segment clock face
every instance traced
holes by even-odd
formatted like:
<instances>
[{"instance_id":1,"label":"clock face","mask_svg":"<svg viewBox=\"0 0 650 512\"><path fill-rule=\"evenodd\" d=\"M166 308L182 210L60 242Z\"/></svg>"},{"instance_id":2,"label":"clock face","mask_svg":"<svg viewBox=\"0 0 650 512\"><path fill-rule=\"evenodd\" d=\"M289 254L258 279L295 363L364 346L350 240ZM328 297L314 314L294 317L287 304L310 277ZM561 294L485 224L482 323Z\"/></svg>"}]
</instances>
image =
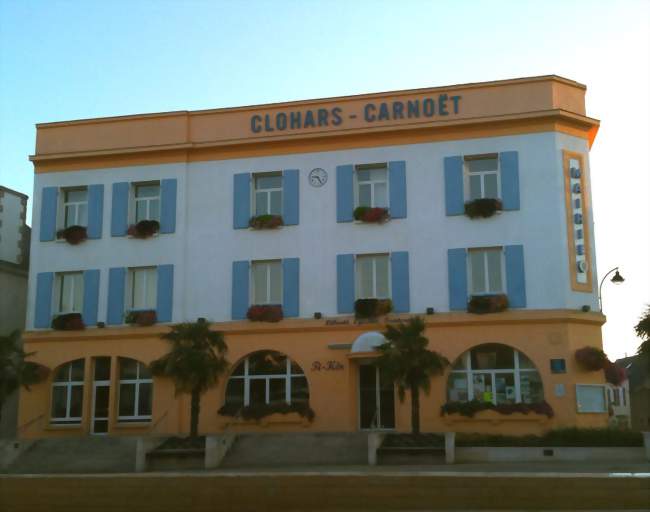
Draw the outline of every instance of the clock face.
<instances>
[{"instance_id":1,"label":"clock face","mask_svg":"<svg viewBox=\"0 0 650 512\"><path fill-rule=\"evenodd\" d=\"M324 169L320 168L314 168L309 174L309 183L314 187L322 187L327 181L328 177L327 173Z\"/></svg>"}]
</instances>

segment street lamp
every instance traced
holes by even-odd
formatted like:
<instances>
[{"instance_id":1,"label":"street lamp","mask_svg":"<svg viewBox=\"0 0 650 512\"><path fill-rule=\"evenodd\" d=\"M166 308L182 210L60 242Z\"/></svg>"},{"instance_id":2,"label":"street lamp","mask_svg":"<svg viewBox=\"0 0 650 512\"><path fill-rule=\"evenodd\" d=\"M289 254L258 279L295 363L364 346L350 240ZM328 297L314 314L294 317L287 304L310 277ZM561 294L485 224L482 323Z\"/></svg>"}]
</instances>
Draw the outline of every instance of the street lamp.
<instances>
[{"instance_id":1,"label":"street lamp","mask_svg":"<svg viewBox=\"0 0 650 512\"><path fill-rule=\"evenodd\" d=\"M605 274L600 283L599 288L599 296L598 294L600 309L601 313L603 309L602 306L602 287L606 278L613 272L615 272L615 274L610 281L615 284L621 284L626 280L620 275L618 267L615 267Z\"/></svg>"}]
</instances>

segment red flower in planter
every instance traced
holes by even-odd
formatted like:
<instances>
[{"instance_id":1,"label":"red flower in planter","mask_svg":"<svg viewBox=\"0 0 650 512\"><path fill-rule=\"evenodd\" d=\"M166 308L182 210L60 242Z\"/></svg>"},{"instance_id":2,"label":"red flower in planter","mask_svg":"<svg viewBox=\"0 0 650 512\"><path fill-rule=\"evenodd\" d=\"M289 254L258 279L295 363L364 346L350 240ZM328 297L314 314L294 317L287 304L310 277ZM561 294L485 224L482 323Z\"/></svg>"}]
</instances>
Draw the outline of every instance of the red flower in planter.
<instances>
[{"instance_id":1,"label":"red flower in planter","mask_svg":"<svg viewBox=\"0 0 650 512\"><path fill-rule=\"evenodd\" d=\"M613 362L607 361L604 368L604 372L606 380L609 383L616 386L620 386L624 382L626 378L626 370Z\"/></svg>"},{"instance_id":2,"label":"red flower in planter","mask_svg":"<svg viewBox=\"0 0 650 512\"><path fill-rule=\"evenodd\" d=\"M278 305L253 305L248 309L247 318L252 321L275 322L280 322L283 318L283 313L282 306Z\"/></svg>"},{"instance_id":3,"label":"red flower in planter","mask_svg":"<svg viewBox=\"0 0 650 512\"><path fill-rule=\"evenodd\" d=\"M51 325L53 329L58 330L83 330L85 327L80 313L69 313L56 316L52 321Z\"/></svg>"},{"instance_id":4,"label":"red flower in planter","mask_svg":"<svg viewBox=\"0 0 650 512\"><path fill-rule=\"evenodd\" d=\"M159 222L155 220L143 220L135 224L129 226L127 233L130 236L140 239L144 239L152 237L155 234L159 232L160 226Z\"/></svg>"},{"instance_id":5,"label":"red flower in planter","mask_svg":"<svg viewBox=\"0 0 650 512\"><path fill-rule=\"evenodd\" d=\"M282 216L278 215L258 215L251 218L249 222L249 227L256 229L274 229L284 225Z\"/></svg>"},{"instance_id":6,"label":"red flower in planter","mask_svg":"<svg viewBox=\"0 0 650 512\"><path fill-rule=\"evenodd\" d=\"M494 198L481 198L465 203L464 207L465 215L473 219L478 217L485 218L489 218L502 209L502 204L501 200Z\"/></svg>"},{"instance_id":7,"label":"red flower in planter","mask_svg":"<svg viewBox=\"0 0 650 512\"><path fill-rule=\"evenodd\" d=\"M367 223L381 223L386 222L390 218L388 208L381 208L377 207L373 208L364 206L360 206L355 209L353 213L353 216L355 220Z\"/></svg>"},{"instance_id":8,"label":"red flower in planter","mask_svg":"<svg viewBox=\"0 0 650 512\"><path fill-rule=\"evenodd\" d=\"M87 238L87 228L83 226L74 225L57 231L57 239L65 239L68 243L72 245L76 245L86 240Z\"/></svg>"},{"instance_id":9,"label":"red flower in planter","mask_svg":"<svg viewBox=\"0 0 650 512\"><path fill-rule=\"evenodd\" d=\"M496 294L492 295L480 295L471 297L467 309L469 313L480 314L495 313L505 311L509 305L507 296L504 294Z\"/></svg>"},{"instance_id":10,"label":"red flower in planter","mask_svg":"<svg viewBox=\"0 0 650 512\"><path fill-rule=\"evenodd\" d=\"M575 361L586 371L597 371L603 369L609 361L605 353L601 350L594 347L587 346L575 351Z\"/></svg>"},{"instance_id":11,"label":"red flower in planter","mask_svg":"<svg viewBox=\"0 0 650 512\"><path fill-rule=\"evenodd\" d=\"M140 311L132 311L127 314L125 319L125 323L130 324L135 324L142 327L154 325L157 321L157 316L155 310L144 310Z\"/></svg>"}]
</instances>

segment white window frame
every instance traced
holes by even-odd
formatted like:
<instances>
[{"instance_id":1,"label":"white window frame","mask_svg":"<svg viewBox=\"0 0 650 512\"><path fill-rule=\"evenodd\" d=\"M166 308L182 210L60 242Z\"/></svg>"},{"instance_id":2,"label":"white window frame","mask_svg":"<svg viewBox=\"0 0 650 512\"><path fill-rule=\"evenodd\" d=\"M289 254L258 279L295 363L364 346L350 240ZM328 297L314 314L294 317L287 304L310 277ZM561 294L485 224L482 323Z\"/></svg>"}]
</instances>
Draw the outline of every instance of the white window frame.
<instances>
[{"instance_id":1,"label":"white window frame","mask_svg":"<svg viewBox=\"0 0 650 512\"><path fill-rule=\"evenodd\" d=\"M136 182L131 184L130 191L130 198L131 210L129 215L131 224L137 223L137 208L138 202L142 202L146 203L146 207L147 215L146 219L140 219L143 220L155 220L159 222L162 210L161 190L160 181L150 181L148 182ZM158 195L154 197L147 197L137 198L137 188L141 186L158 186ZM151 207L150 203L156 200L158 201L158 218L151 218L150 211Z\"/></svg>"},{"instance_id":2,"label":"white window frame","mask_svg":"<svg viewBox=\"0 0 650 512\"><path fill-rule=\"evenodd\" d=\"M496 246L494 247L477 247L468 249L467 262L467 271L469 296L479 296L501 294L505 294L507 289L505 259L503 247ZM472 252L483 252L483 264L485 276L485 292L475 292L473 289L473 272L470 254ZM490 280L489 269L487 254L488 251L498 252L500 257L501 283L501 291L493 291L489 289L489 284Z\"/></svg>"},{"instance_id":3,"label":"white window frame","mask_svg":"<svg viewBox=\"0 0 650 512\"><path fill-rule=\"evenodd\" d=\"M244 375L230 375L229 380L244 380L244 406L250 406L250 383L254 380L265 380L265 404L270 404L270 380L285 380L285 400L287 404L291 404L291 397L292 393L291 380L294 377L302 377L306 378L304 371L299 365L295 364L303 373L292 373L292 360L286 355L286 372L282 374L251 375L249 371L249 359L254 353L245 358L244 363Z\"/></svg>"},{"instance_id":4,"label":"white window frame","mask_svg":"<svg viewBox=\"0 0 650 512\"><path fill-rule=\"evenodd\" d=\"M480 198L486 198L485 193L485 176L490 175L496 175L497 179L497 196L493 199L501 199L501 170L499 153L495 154L471 155L464 156L464 191L465 201L469 201L472 200L470 196L470 176L480 176L481 190ZM479 160L487 160L490 159L496 159L497 163L497 169L494 171L469 172L469 162Z\"/></svg>"},{"instance_id":5,"label":"white window frame","mask_svg":"<svg viewBox=\"0 0 650 512\"><path fill-rule=\"evenodd\" d=\"M360 184L371 184L371 203L370 207L376 207L375 198L375 188L377 184L386 184L386 208L390 208L390 184L388 164L386 163L375 163L373 164L359 164L355 166L354 173L354 204L355 208L360 207L360 194L359 192ZM358 171L363 170L368 170L379 169L380 167L386 170L386 180L373 180L360 182L358 178Z\"/></svg>"},{"instance_id":6,"label":"white window frame","mask_svg":"<svg viewBox=\"0 0 650 512\"><path fill-rule=\"evenodd\" d=\"M82 416L74 417L70 416L71 403L72 399L72 387L81 387L82 391L82 403L81 408L83 416L83 396L84 380L78 381L71 381L73 363L79 360L74 360L64 364L68 366L67 379L66 381L52 381L50 412L50 423L58 425L74 425L81 424ZM53 416L54 394L54 389L58 387L66 388L66 415L63 417L57 417ZM83 363L83 373L85 379L86 365L86 361L82 359Z\"/></svg>"},{"instance_id":7,"label":"white window frame","mask_svg":"<svg viewBox=\"0 0 650 512\"><path fill-rule=\"evenodd\" d=\"M82 270L81 271L67 272L56 273L55 285L54 308L55 314L82 313L83 309L84 283L83 274ZM66 277L79 278L81 281L81 288L80 307L78 311L73 309L68 311L62 309L62 298L64 286L64 281ZM71 304L74 305L75 299L75 289L74 284L71 288Z\"/></svg>"},{"instance_id":8,"label":"white window frame","mask_svg":"<svg viewBox=\"0 0 650 512\"><path fill-rule=\"evenodd\" d=\"M87 227L88 221L88 186L78 186L76 187L65 187L60 189L62 197L61 205L59 213L59 219L58 226L61 228L77 225ZM77 191L84 191L86 194L86 201L67 201L67 196L68 192L74 192ZM75 222L71 223L68 226L66 220L67 210L69 206L74 208L74 212ZM79 205L86 205L86 222L82 224L79 221Z\"/></svg>"},{"instance_id":9,"label":"white window frame","mask_svg":"<svg viewBox=\"0 0 650 512\"><path fill-rule=\"evenodd\" d=\"M392 296L391 269L391 257L390 253L377 253L373 254L360 254L355 256L355 299L390 299ZM361 296L361 273L359 270L359 259L368 259L372 257L372 264L373 296L369 297ZM377 296L377 267L376 258L379 257L387 257L387 297L381 297Z\"/></svg>"},{"instance_id":10,"label":"white window frame","mask_svg":"<svg viewBox=\"0 0 650 512\"><path fill-rule=\"evenodd\" d=\"M251 191L252 195L251 202L251 216L257 216L257 195L258 191L257 186L257 178L274 177L281 177L281 186L276 188L260 189L259 192L265 194L266 200L266 209L267 213L259 215L277 215L275 214L271 214L271 193L280 191L280 211L279 215L283 214L284 189L284 177L281 171L270 171L268 172L260 172L252 174L252 184Z\"/></svg>"},{"instance_id":11,"label":"white window frame","mask_svg":"<svg viewBox=\"0 0 650 512\"><path fill-rule=\"evenodd\" d=\"M537 373L541 381L542 379L540 372L535 368L521 368L519 360L520 351L510 347L507 345L503 345L514 351L514 368L474 370L471 366L471 352L475 347L468 350L461 356L464 360L464 369L452 369L447 384L447 395L449 395L449 383L452 375L464 375L467 380L467 391L468 401L474 400L474 375L491 375L492 397L492 403L497 406L497 394L495 388L497 374L510 374L514 375L515 396L515 403L522 403L521 388L521 373Z\"/></svg>"},{"instance_id":12,"label":"white window frame","mask_svg":"<svg viewBox=\"0 0 650 512\"><path fill-rule=\"evenodd\" d=\"M152 418L152 414L146 415L140 415L138 414L140 402L140 386L146 384L151 384L151 389L152 409L153 411L153 378L141 378L141 367L144 366L140 361L134 360L137 364L136 375L136 379L118 379L118 401L117 405L118 417L118 422L150 422ZM120 392L122 384L130 384L135 385L134 414L130 415L119 415L120 407ZM118 365L121 365L123 359L129 359L131 358L118 358ZM118 368L118 376L121 369L122 368Z\"/></svg>"},{"instance_id":13,"label":"white window frame","mask_svg":"<svg viewBox=\"0 0 650 512\"><path fill-rule=\"evenodd\" d=\"M284 278L283 274L282 261L281 259L274 259L272 260L256 260L251 262L250 269L250 297L252 298L251 305L281 305L283 294L283 282ZM264 301L260 301L255 292L256 288L255 277L255 267L259 266L264 265L266 266L266 296ZM279 265L280 271L280 288L279 292L280 302L271 302L271 265L276 263Z\"/></svg>"},{"instance_id":14,"label":"white window frame","mask_svg":"<svg viewBox=\"0 0 650 512\"><path fill-rule=\"evenodd\" d=\"M608 405L608 397L606 387L604 384L576 384L576 409L578 413L582 413L586 414L593 413L598 414L603 413L607 413ZM603 399L603 410L587 410L581 409L580 400L580 394L579 392L580 388L586 388L589 387L596 387L600 388L602 393Z\"/></svg>"},{"instance_id":15,"label":"white window frame","mask_svg":"<svg viewBox=\"0 0 650 512\"><path fill-rule=\"evenodd\" d=\"M126 298L126 311L142 311L155 310L157 305L156 303L158 290L157 273L157 267L153 266L146 267L132 267L128 268L127 275ZM152 271L156 284L156 292L154 295L154 304L141 308L137 308L134 306L135 302L134 297L135 289L135 274L140 271ZM145 273L144 293L148 288L148 273Z\"/></svg>"}]
</instances>

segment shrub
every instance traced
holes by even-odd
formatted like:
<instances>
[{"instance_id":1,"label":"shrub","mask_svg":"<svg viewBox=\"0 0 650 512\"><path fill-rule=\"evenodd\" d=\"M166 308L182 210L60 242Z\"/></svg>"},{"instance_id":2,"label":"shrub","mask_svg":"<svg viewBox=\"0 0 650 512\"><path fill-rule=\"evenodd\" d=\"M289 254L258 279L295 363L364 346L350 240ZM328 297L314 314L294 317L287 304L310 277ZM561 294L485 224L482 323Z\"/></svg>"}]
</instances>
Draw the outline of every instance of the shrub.
<instances>
[{"instance_id":1,"label":"shrub","mask_svg":"<svg viewBox=\"0 0 650 512\"><path fill-rule=\"evenodd\" d=\"M149 326L154 325L157 321L157 315L155 310L141 310L139 311L132 311L128 312L125 318L125 323L130 324L135 324L139 326Z\"/></svg>"},{"instance_id":2,"label":"shrub","mask_svg":"<svg viewBox=\"0 0 650 512\"><path fill-rule=\"evenodd\" d=\"M258 421L263 418L277 413L282 414L286 414L295 413L311 422L316 417L314 412L306 401L302 401L289 404L285 402L272 404L257 404L246 406L239 404L224 404L218 411L218 415L241 418L245 420L254 420Z\"/></svg>"},{"instance_id":3,"label":"shrub","mask_svg":"<svg viewBox=\"0 0 650 512\"><path fill-rule=\"evenodd\" d=\"M472 296L468 304L467 311L476 314L483 314L501 312L507 309L509 304L507 296L504 294L496 294L492 295L484 295Z\"/></svg>"},{"instance_id":4,"label":"shrub","mask_svg":"<svg viewBox=\"0 0 650 512\"><path fill-rule=\"evenodd\" d=\"M83 321L81 313L68 313L59 315L53 318L51 325L53 329L58 330L82 330L86 327Z\"/></svg>"},{"instance_id":5,"label":"shrub","mask_svg":"<svg viewBox=\"0 0 650 512\"><path fill-rule=\"evenodd\" d=\"M257 216L253 216L249 221L249 226L254 229L274 229L284 225L282 216L276 215L259 215Z\"/></svg>"},{"instance_id":6,"label":"shrub","mask_svg":"<svg viewBox=\"0 0 650 512\"><path fill-rule=\"evenodd\" d=\"M488 218L492 216L497 212L502 210L502 204L501 200L494 198L482 198L467 202L466 202L464 207L465 215L473 219L476 218Z\"/></svg>"},{"instance_id":7,"label":"shrub","mask_svg":"<svg viewBox=\"0 0 650 512\"><path fill-rule=\"evenodd\" d=\"M75 225L57 231L57 239L65 239L68 243L72 245L76 245L86 240L87 238L87 228L83 226Z\"/></svg>"},{"instance_id":8,"label":"shrub","mask_svg":"<svg viewBox=\"0 0 650 512\"><path fill-rule=\"evenodd\" d=\"M640 432L602 428L572 428L553 429L541 436L533 435L517 436L491 435L476 433L457 433L456 438L456 446L511 446L520 447L524 446L535 447L636 447L643 446L643 438Z\"/></svg>"},{"instance_id":9,"label":"shrub","mask_svg":"<svg viewBox=\"0 0 650 512\"><path fill-rule=\"evenodd\" d=\"M280 322L283 318L283 313L282 306L278 305L252 305L247 312L247 318L252 321L273 322Z\"/></svg>"},{"instance_id":10,"label":"shrub","mask_svg":"<svg viewBox=\"0 0 650 512\"><path fill-rule=\"evenodd\" d=\"M355 318L373 318L385 315L389 313L393 310L393 305L391 299L359 299L355 301L354 309L355 309Z\"/></svg>"},{"instance_id":11,"label":"shrub","mask_svg":"<svg viewBox=\"0 0 650 512\"><path fill-rule=\"evenodd\" d=\"M458 414L471 418L477 413L486 410L493 410L500 414L509 415L515 413L527 414L532 413L543 415L552 418L554 414L552 407L545 401L537 403L525 403L503 404L495 405L490 402L484 402L476 400L465 402L448 402L441 407L441 416L452 414Z\"/></svg>"},{"instance_id":12,"label":"shrub","mask_svg":"<svg viewBox=\"0 0 650 512\"><path fill-rule=\"evenodd\" d=\"M135 224L130 226L129 227L127 232L129 236L140 239L144 239L152 237L155 234L159 232L160 226L159 222L155 220L142 220Z\"/></svg>"},{"instance_id":13,"label":"shrub","mask_svg":"<svg viewBox=\"0 0 650 512\"><path fill-rule=\"evenodd\" d=\"M597 371L603 369L609 361L606 355L602 350L590 346L586 346L575 351L575 361L586 371Z\"/></svg>"},{"instance_id":14,"label":"shrub","mask_svg":"<svg viewBox=\"0 0 650 512\"><path fill-rule=\"evenodd\" d=\"M367 223L384 223L390 218L388 208L382 208L376 207L374 208L365 206L361 206L354 209L353 216L355 220Z\"/></svg>"},{"instance_id":15,"label":"shrub","mask_svg":"<svg viewBox=\"0 0 650 512\"><path fill-rule=\"evenodd\" d=\"M626 373L625 369L612 362L608 360L605 365L604 370L605 378L607 382L611 384L616 386L620 386L624 382L626 378Z\"/></svg>"}]
</instances>

